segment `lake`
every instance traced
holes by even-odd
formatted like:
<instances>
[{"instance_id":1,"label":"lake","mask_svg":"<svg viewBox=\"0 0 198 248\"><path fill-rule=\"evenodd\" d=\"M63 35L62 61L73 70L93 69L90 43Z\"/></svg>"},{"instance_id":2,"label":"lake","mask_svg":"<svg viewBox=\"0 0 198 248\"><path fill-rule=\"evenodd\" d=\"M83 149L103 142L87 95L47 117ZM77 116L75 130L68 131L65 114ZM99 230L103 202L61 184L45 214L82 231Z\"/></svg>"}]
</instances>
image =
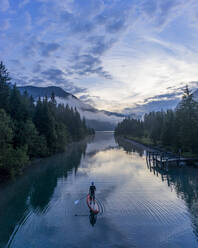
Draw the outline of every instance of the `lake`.
<instances>
[{"instance_id":1,"label":"lake","mask_svg":"<svg viewBox=\"0 0 198 248\"><path fill-rule=\"evenodd\" d=\"M87 247L102 248L123 248L127 247L148 248L175 248L198 247L198 169L193 167L182 167L170 166L164 171L147 164L146 152L142 146L134 145L119 139L115 140L113 132L96 132L95 137L71 145L65 153L35 162L26 170L24 174L12 181L0 185L0 247L31 248L62 248L66 247L77 248ZM92 180L96 186L96 198L100 208L100 212L97 217L90 215L85 198ZM76 206L73 201L82 198Z\"/></svg>"}]
</instances>

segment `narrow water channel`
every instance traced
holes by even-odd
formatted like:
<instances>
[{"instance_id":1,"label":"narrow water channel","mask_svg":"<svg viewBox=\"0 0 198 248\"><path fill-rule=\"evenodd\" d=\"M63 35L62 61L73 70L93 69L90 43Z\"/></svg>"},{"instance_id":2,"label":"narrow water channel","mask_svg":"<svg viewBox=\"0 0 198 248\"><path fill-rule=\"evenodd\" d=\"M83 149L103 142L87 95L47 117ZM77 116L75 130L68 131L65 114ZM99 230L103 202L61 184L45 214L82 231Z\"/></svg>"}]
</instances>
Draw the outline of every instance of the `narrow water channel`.
<instances>
[{"instance_id":1,"label":"narrow water channel","mask_svg":"<svg viewBox=\"0 0 198 248\"><path fill-rule=\"evenodd\" d=\"M116 248L132 247L143 248L175 248L198 247L197 237L198 233L198 169L191 167L178 168L173 166L165 170L156 169L146 163L145 150L140 146L135 146L119 139L115 141L113 133L107 132L97 132L94 139L88 140L72 145L67 152L36 162L26 171L24 175L19 177L13 182L9 182L0 186L0 247L25 248L62 248L66 247L77 248L87 247ZM95 219L90 216L85 199L80 200L76 206L73 201L86 196L91 181L94 181L97 188L96 197L101 211Z\"/></svg>"}]
</instances>

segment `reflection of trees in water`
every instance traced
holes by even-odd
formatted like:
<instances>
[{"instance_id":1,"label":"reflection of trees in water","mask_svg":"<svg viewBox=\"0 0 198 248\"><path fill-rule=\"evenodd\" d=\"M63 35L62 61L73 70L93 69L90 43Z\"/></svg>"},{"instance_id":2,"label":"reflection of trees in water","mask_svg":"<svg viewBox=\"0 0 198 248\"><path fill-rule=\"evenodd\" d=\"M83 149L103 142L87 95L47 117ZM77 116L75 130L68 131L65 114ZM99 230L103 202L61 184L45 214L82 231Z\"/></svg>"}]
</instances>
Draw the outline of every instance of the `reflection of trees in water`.
<instances>
[{"instance_id":1,"label":"reflection of trees in water","mask_svg":"<svg viewBox=\"0 0 198 248\"><path fill-rule=\"evenodd\" d=\"M147 158L147 160L147 165L149 170L155 175L161 178L162 181L166 181L168 186L172 188L173 189L174 188L178 196L179 197L185 201L186 205L188 208L191 215L193 226L195 233L198 238L198 169L196 168L184 166L185 167L178 167L172 166L164 167L164 169L160 169L159 167L153 165L151 160L151 164ZM140 146L127 142L123 139L121 138L117 138L116 141L127 153L130 153L137 152L141 157L144 153L144 149Z\"/></svg>"},{"instance_id":2,"label":"reflection of trees in water","mask_svg":"<svg viewBox=\"0 0 198 248\"><path fill-rule=\"evenodd\" d=\"M0 193L0 227L1 225L0 234L0 247L4 247L7 243L17 225L25 218L28 213L30 208L34 209L36 213L41 213L45 211L50 201L56 187L59 178L66 178L68 174L73 168L76 173L81 160L82 155L85 154L86 146L86 142L82 142L78 144L73 144L69 149L67 153L57 155L50 158L44 159L38 162L33 165L29 169L22 177L17 179L17 181L6 187Z\"/></svg>"},{"instance_id":3,"label":"reflection of trees in water","mask_svg":"<svg viewBox=\"0 0 198 248\"><path fill-rule=\"evenodd\" d=\"M140 157L141 155L141 158L144 154L144 149L140 146L142 145L134 144L133 144L124 140L124 139L120 137L116 137L115 135L115 140L117 144L118 142L118 145L124 149L127 153L138 153Z\"/></svg>"},{"instance_id":4,"label":"reflection of trees in water","mask_svg":"<svg viewBox=\"0 0 198 248\"><path fill-rule=\"evenodd\" d=\"M185 166L181 168L182 167L169 166L163 169L161 169L157 166L153 166L152 162L149 163L149 160L147 160L147 164L150 171L155 175L159 177L160 176L162 180L162 181L166 181L168 186L172 188L173 186L178 196L179 197L185 201L191 215L193 226L196 236L198 236L198 170L197 168L189 167Z\"/></svg>"},{"instance_id":5,"label":"reflection of trees in water","mask_svg":"<svg viewBox=\"0 0 198 248\"><path fill-rule=\"evenodd\" d=\"M84 154L84 153L86 149L86 144L79 144L81 145L76 145L72 147L72 151L71 151L67 154L60 154L50 159L49 160L48 164L44 170L40 173L36 174L36 178L35 176L32 180L30 199L30 201L31 205L37 210L42 212L48 204L53 194L55 187L56 189L57 182L59 178L66 178L70 170L75 169L75 174L80 163L82 154Z\"/></svg>"}]
</instances>

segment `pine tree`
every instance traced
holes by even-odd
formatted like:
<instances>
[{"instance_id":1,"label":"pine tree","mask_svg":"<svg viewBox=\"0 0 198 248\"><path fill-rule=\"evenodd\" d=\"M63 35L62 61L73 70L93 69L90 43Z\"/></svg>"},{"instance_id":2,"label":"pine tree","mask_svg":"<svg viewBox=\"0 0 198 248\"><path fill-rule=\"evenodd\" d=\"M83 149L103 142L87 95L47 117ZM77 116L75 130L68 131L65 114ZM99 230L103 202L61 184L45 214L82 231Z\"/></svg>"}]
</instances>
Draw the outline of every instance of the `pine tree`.
<instances>
[{"instance_id":1,"label":"pine tree","mask_svg":"<svg viewBox=\"0 0 198 248\"><path fill-rule=\"evenodd\" d=\"M10 80L9 74L3 63L4 62L0 62L0 108L4 108L7 113L9 110L9 101L10 89L9 84L10 86Z\"/></svg>"},{"instance_id":2,"label":"pine tree","mask_svg":"<svg viewBox=\"0 0 198 248\"><path fill-rule=\"evenodd\" d=\"M198 144L197 140L198 130L198 104L193 99L192 93L189 90L187 85L184 91L182 100L176 110L176 116L178 124L179 132L178 136L179 140L179 143L183 149L184 150L188 151L190 150L191 152L198 151Z\"/></svg>"},{"instance_id":3,"label":"pine tree","mask_svg":"<svg viewBox=\"0 0 198 248\"><path fill-rule=\"evenodd\" d=\"M74 110L68 106L64 107L64 105L57 105L53 91L50 100L47 96L42 99L40 97L35 105L33 97L28 95L29 94L25 91L22 95L15 85L11 88L9 74L1 61L0 66L0 175L4 174L14 175L22 172L25 165L27 165L29 158L32 159L36 157L43 157L57 152L64 151L67 144L72 141L81 139L88 134L92 134L93 130L87 128L85 120L81 120L80 114L78 113L77 109Z\"/></svg>"}]
</instances>

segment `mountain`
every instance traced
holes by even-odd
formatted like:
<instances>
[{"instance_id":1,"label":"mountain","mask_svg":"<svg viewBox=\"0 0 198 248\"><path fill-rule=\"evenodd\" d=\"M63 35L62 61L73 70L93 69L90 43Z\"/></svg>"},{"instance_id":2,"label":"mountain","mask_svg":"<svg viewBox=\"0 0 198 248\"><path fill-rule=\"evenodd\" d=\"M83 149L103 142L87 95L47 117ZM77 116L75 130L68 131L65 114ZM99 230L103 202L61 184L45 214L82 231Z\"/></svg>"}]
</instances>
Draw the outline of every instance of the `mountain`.
<instances>
[{"instance_id":1,"label":"mountain","mask_svg":"<svg viewBox=\"0 0 198 248\"><path fill-rule=\"evenodd\" d=\"M67 104L71 107L75 108L76 107L81 116L86 118L86 121L88 126L93 128L98 131L106 130L107 131L114 130L115 127L117 123L123 120L127 115L114 112L111 112L102 110L98 110L90 105L78 99L78 98L71 94L63 90L62 88L54 86L45 87L26 86L22 87L18 87L21 93L24 93L26 90L30 96L31 94L36 101L40 96L41 98L45 96L50 97L52 93L53 92L54 92L57 103L67 105Z\"/></svg>"},{"instance_id":2,"label":"mountain","mask_svg":"<svg viewBox=\"0 0 198 248\"><path fill-rule=\"evenodd\" d=\"M44 96L51 97L52 91L57 96L64 98L65 98L72 94L70 94L64 91L62 88L54 86L46 87L41 87L30 86L26 86L22 87L18 87L18 88L22 94L25 91L27 91L29 95L32 95L35 99L39 97L40 95L40 97Z\"/></svg>"}]
</instances>

